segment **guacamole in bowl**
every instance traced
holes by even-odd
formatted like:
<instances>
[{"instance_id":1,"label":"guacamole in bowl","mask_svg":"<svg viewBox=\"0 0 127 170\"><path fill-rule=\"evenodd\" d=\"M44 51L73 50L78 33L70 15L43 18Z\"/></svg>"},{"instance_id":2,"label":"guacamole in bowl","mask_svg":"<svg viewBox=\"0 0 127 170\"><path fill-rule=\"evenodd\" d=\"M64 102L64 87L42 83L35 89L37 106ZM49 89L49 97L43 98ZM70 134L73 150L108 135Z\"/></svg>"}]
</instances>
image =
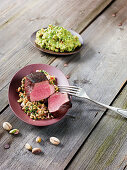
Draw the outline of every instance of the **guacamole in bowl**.
<instances>
[{"instance_id":1,"label":"guacamole in bowl","mask_svg":"<svg viewBox=\"0 0 127 170\"><path fill-rule=\"evenodd\" d=\"M79 40L79 39L76 35L72 35L71 32L66 29L62 27L58 26L49 25L48 28L44 29L43 28L38 31L37 30L36 36L35 43L41 47L42 48L50 50L56 52L73 52L76 48L81 47L82 44L81 43Z\"/></svg>"}]
</instances>

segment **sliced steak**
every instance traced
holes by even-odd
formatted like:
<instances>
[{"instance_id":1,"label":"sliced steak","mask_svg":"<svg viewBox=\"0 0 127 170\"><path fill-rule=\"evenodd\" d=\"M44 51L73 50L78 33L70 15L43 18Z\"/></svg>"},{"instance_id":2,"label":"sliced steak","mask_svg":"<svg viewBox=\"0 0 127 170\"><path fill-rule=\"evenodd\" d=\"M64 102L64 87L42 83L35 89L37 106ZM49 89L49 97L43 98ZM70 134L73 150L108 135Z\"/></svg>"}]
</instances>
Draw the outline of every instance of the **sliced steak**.
<instances>
[{"instance_id":1,"label":"sliced steak","mask_svg":"<svg viewBox=\"0 0 127 170\"><path fill-rule=\"evenodd\" d=\"M37 101L42 100L47 98L55 92L54 86L49 84L49 82L47 81L41 81L43 82L35 83L31 93L30 94L30 100L33 101Z\"/></svg>"},{"instance_id":2,"label":"sliced steak","mask_svg":"<svg viewBox=\"0 0 127 170\"><path fill-rule=\"evenodd\" d=\"M34 72L36 73L32 73L26 76L25 85L25 91L29 100L33 101L37 101L45 99L55 92L54 86L49 84L49 82L47 78L44 73L40 72Z\"/></svg>"},{"instance_id":3,"label":"sliced steak","mask_svg":"<svg viewBox=\"0 0 127 170\"><path fill-rule=\"evenodd\" d=\"M49 112L53 114L54 117L60 117L64 115L67 111L68 109L72 107L72 105L69 99L68 94L65 93L65 94L58 92L56 93L55 93L48 98L48 106Z\"/></svg>"}]
</instances>

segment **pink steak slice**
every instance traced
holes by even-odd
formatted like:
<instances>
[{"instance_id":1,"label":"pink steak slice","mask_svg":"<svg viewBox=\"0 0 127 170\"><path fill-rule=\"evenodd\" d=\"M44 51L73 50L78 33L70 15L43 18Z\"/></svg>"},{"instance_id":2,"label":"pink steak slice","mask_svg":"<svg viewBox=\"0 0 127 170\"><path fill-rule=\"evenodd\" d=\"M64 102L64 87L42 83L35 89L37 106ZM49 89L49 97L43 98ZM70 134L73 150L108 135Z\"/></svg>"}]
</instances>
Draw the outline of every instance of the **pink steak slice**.
<instances>
[{"instance_id":1,"label":"pink steak slice","mask_svg":"<svg viewBox=\"0 0 127 170\"><path fill-rule=\"evenodd\" d=\"M43 82L35 83L35 84L33 88L31 93L30 94L30 100L33 101L37 101L42 100L47 98L55 92L54 86L49 84L49 82L47 81L41 81Z\"/></svg>"},{"instance_id":2,"label":"pink steak slice","mask_svg":"<svg viewBox=\"0 0 127 170\"><path fill-rule=\"evenodd\" d=\"M54 86L49 84L49 82L47 78L44 73L40 72L34 72L36 73L32 73L26 76L25 85L25 91L27 95L28 99L30 99L32 101L37 101L45 99L55 92Z\"/></svg>"},{"instance_id":3,"label":"pink steak slice","mask_svg":"<svg viewBox=\"0 0 127 170\"><path fill-rule=\"evenodd\" d=\"M64 115L67 111L68 109L72 107L72 105L69 99L68 94L64 93L65 94L58 92L56 93L55 93L48 98L48 106L49 112L53 114L54 117L60 117Z\"/></svg>"}]
</instances>

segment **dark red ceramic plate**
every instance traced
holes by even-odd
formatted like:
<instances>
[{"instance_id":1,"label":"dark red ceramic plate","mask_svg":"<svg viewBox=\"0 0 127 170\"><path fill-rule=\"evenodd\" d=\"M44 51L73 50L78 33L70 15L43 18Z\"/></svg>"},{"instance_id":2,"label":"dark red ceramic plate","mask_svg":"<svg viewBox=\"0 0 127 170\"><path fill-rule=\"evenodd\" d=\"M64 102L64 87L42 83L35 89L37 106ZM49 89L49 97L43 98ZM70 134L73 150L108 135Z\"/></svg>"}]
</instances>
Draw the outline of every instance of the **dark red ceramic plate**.
<instances>
[{"instance_id":1,"label":"dark red ceramic plate","mask_svg":"<svg viewBox=\"0 0 127 170\"><path fill-rule=\"evenodd\" d=\"M59 121L63 118L64 114L62 117L48 120L33 120L28 116L24 113L20 106L20 104L16 101L19 99L18 92L17 94L16 90L21 84L21 79L25 76L31 73L31 72L35 72L37 70L43 70L47 71L50 75L54 75L57 79L58 85L69 85L68 81L64 74L61 71L54 67L49 65L43 64L31 64L33 65L29 65L23 68L16 73L12 79L9 88L8 97L10 106L13 111L18 118L27 123L32 125L39 126L45 126L53 124Z\"/></svg>"},{"instance_id":2,"label":"dark red ceramic plate","mask_svg":"<svg viewBox=\"0 0 127 170\"><path fill-rule=\"evenodd\" d=\"M34 47L35 47L41 51L47 53L55 55L65 55L63 56L68 55L70 55L78 53L81 49L83 45L83 40L81 36L82 35L80 35L74 31L72 30L68 30L73 34L71 35L76 35L79 39L79 40L81 43L82 44L81 47L75 49L75 51L71 52L62 52L64 53L60 52L56 52L42 48L35 43L36 36L36 32L39 30L36 31L31 35L30 40Z\"/></svg>"}]
</instances>

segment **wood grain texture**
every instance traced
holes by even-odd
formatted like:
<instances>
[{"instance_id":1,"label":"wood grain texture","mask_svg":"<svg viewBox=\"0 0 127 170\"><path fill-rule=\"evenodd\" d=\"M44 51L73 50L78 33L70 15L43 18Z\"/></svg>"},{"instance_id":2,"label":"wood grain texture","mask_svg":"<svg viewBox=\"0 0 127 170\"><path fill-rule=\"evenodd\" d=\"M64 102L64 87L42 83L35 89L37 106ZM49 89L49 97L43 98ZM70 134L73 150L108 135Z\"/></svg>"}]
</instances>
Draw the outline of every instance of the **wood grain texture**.
<instances>
[{"instance_id":1,"label":"wood grain texture","mask_svg":"<svg viewBox=\"0 0 127 170\"><path fill-rule=\"evenodd\" d=\"M76 169L85 170L117 170L115 169L123 170L127 165L127 120L124 118L109 110L99 123L92 133L89 138L81 148L77 155L76 156L68 167L67 170L78 170ZM122 91L115 101L114 100L113 106L117 106L122 108L127 109L127 84L126 86Z\"/></svg>"},{"instance_id":2,"label":"wood grain texture","mask_svg":"<svg viewBox=\"0 0 127 170\"><path fill-rule=\"evenodd\" d=\"M111 100L109 99L113 99L119 90L121 85L127 80L127 74L126 76L127 69L126 64L127 66L127 53L126 46L127 40L126 27L127 23L125 21L122 26L117 26L121 21L126 19L126 13L127 7L123 6L127 1L125 0L121 2L117 1L108 9L87 29L81 34L84 39L85 43L85 47L79 55L63 58L58 58L51 64L57 67L63 71L67 75L71 75L69 80L71 85L75 84L81 86L83 86L86 91L90 97L105 103L110 104ZM116 17L112 17L112 13L118 12ZM64 67L64 63L68 63L68 67Z\"/></svg>"},{"instance_id":3,"label":"wood grain texture","mask_svg":"<svg viewBox=\"0 0 127 170\"><path fill-rule=\"evenodd\" d=\"M73 156L75 152L80 145L80 143L84 141L84 136L88 135L89 131L93 125L89 116L87 116L87 112L92 108L89 106L85 106L83 101L73 100L73 107L68 114L63 120L56 124L46 127L37 127L26 124L21 121L15 117L13 113L9 107L0 115L0 139L1 137L0 144L0 168L3 169L30 169L46 169L53 170L57 168L60 169L64 169ZM4 121L8 121L12 124L13 128L17 128L20 130L20 134L16 137L13 137L7 132L2 128L2 124ZM34 147L40 147L44 153L38 156L34 155L30 152L25 149L24 146L27 143L31 144ZM56 136L61 141L61 145L57 146L51 145L49 142L49 137ZM35 142L35 138L40 135L43 141L42 144L38 144ZM10 143L10 149L6 150L4 148L5 143ZM92 111L94 116L94 111L99 109L95 106L95 110ZM78 107L79 103L81 103L79 109L75 109Z\"/></svg>"},{"instance_id":4,"label":"wood grain texture","mask_svg":"<svg viewBox=\"0 0 127 170\"><path fill-rule=\"evenodd\" d=\"M83 2L83 0L77 1L72 0L70 1L67 0L63 1L62 0L58 1L47 0L41 1L42 0L32 1L34 0L24 1L19 0L15 2L16 4L10 7L11 3L10 1L8 5L6 10L4 7L4 12L2 11L0 12L1 16L0 35L1 35L0 40L0 75L1 79L0 84L0 95L3 94L4 96L4 88L6 88L10 81L12 77L19 69L23 67L29 63L49 63L55 59L53 56L47 55L38 51L30 44L29 39L30 36L33 32L42 27L46 27L49 23L53 24L65 26L66 28L70 28L74 29L79 32L83 30L112 0L98 0L96 1L92 0ZM6 94L3 98L0 98L0 111L6 106L7 100ZM87 18L87 20L84 19ZM39 11L38 9L39 6Z\"/></svg>"},{"instance_id":5,"label":"wood grain texture","mask_svg":"<svg viewBox=\"0 0 127 170\"><path fill-rule=\"evenodd\" d=\"M9 106L0 116L1 124L5 121L9 121L14 127L19 129L22 134L17 137L13 138L1 128L0 152L1 156L0 162L2 163L1 168L4 169L12 169L16 168L23 169L47 169L51 170L58 169L64 169L70 161L84 141L88 136L106 110L85 100L79 99L72 97L73 106L64 119L58 123L48 127L35 127L25 124L15 117ZM127 63L126 57L127 53L126 49L127 39L125 27L126 23L119 28L118 24L122 19L126 18L126 8L124 5L127 0L121 1L117 1L108 9L82 33L82 35L85 41L85 46L80 54L63 58L51 59L50 64L60 68L66 75L70 74L70 84L79 85L84 88L90 97L106 104L110 104L118 92L121 86L126 79ZM21 67L27 63L38 61L32 56L38 53L38 57L39 61L43 62L48 62L47 56L42 58L42 61L40 59L40 52L38 52L28 44L28 46L24 46L21 51L16 52L22 57L22 60L17 56L18 60L17 64L17 68L13 68L11 72L12 66L10 65L5 69L10 70L10 76L18 69L18 64L21 64ZM28 142L35 147L40 146L44 152L44 155L35 156L25 150L24 145ZM57 136L61 141L61 145L57 147L50 144L48 140L50 136ZM44 143L41 146L35 143L35 139L39 135L44 139ZM9 150L4 150L3 145L7 142L11 143L11 146ZM112 13L117 12L115 11L121 9L116 17L112 17ZM29 59L23 60L24 53ZM5 76L8 82L9 78L6 71ZM64 67L64 63L68 63L68 67ZM25 48L29 48L30 50L22 50ZM13 63L14 59L8 61ZM28 55L31 50L31 57ZM119 121L119 117L115 118ZM4 89L3 83L1 86ZM23 61L23 63L19 62Z\"/></svg>"}]
</instances>

